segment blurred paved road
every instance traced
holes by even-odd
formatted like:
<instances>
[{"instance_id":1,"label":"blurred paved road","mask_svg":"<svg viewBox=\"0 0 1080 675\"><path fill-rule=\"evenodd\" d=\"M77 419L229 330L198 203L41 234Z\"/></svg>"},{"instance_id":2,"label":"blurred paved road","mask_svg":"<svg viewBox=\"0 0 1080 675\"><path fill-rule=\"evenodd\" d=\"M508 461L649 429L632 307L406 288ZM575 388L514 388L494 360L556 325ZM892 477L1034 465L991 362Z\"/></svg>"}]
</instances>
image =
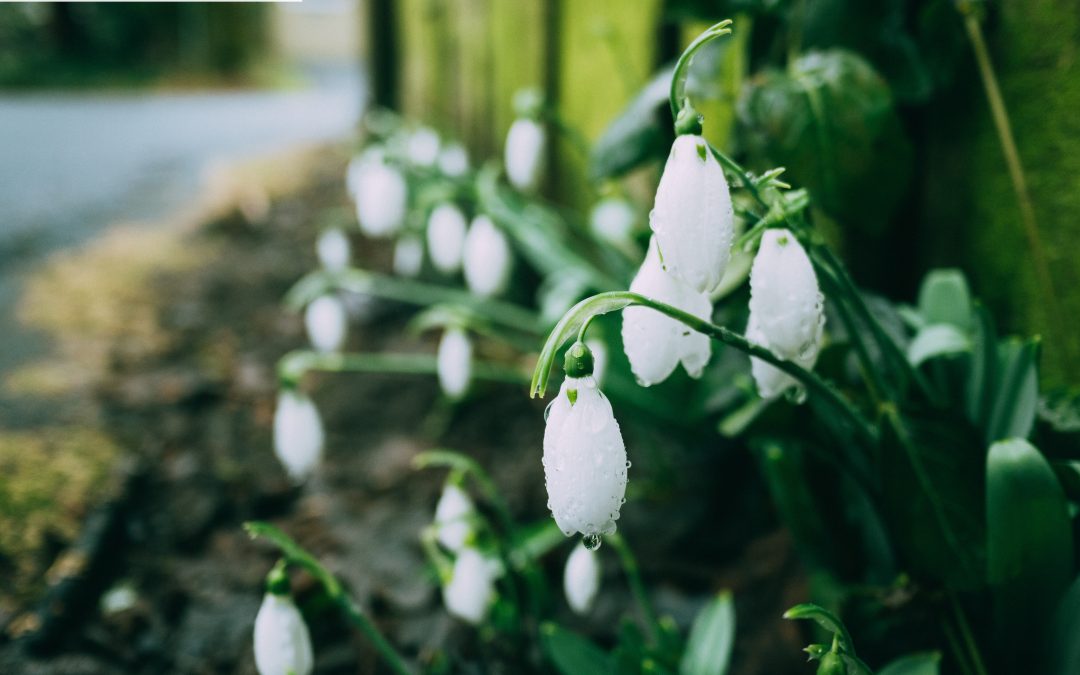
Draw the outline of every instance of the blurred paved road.
<instances>
[{"instance_id":1,"label":"blurred paved road","mask_svg":"<svg viewBox=\"0 0 1080 675\"><path fill-rule=\"evenodd\" d=\"M286 92L227 92L167 94L0 94L0 380L11 367L41 350L35 342L16 328L13 316L21 277L51 251L83 242L114 222L158 218L181 208L196 196L202 168L214 160L268 153L297 144L345 136L360 112L362 89L357 70L342 67L312 70L310 88Z\"/></svg>"}]
</instances>

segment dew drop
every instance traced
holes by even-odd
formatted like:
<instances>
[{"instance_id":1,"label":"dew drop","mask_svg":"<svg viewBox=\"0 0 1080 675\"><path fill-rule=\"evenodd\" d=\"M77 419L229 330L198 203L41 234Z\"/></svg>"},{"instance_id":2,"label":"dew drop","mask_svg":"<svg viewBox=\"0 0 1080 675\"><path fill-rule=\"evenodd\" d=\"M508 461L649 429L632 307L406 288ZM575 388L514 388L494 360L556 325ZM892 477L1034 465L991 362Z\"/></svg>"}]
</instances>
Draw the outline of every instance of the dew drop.
<instances>
[{"instance_id":1,"label":"dew drop","mask_svg":"<svg viewBox=\"0 0 1080 675\"><path fill-rule=\"evenodd\" d=\"M596 534L590 534L583 537L582 543L585 548L590 551L594 551L598 549L602 542L600 535Z\"/></svg>"},{"instance_id":2,"label":"dew drop","mask_svg":"<svg viewBox=\"0 0 1080 675\"><path fill-rule=\"evenodd\" d=\"M797 405L804 403L807 397L807 390L803 387L799 386L788 390L785 394L786 399L790 402Z\"/></svg>"},{"instance_id":3,"label":"dew drop","mask_svg":"<svg viewBox=\"0 0 1080 675\"><path fill-rule=\"evenodd\" d=\"M626 463L626 467L627 469L631 468L632 464L630 461L627 461Z\"/></svg>"}]
</instances>

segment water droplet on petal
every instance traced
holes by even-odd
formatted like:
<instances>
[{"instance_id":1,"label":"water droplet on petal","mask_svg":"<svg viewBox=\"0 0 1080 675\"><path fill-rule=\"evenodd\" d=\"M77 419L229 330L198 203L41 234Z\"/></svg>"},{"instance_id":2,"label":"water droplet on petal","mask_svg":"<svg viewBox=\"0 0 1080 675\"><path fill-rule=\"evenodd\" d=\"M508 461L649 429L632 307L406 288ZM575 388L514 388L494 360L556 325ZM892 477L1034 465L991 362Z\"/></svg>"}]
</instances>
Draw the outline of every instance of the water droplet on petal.
<instances>
[{"instance_id":1,"label":"water droplet on petal","mask_svg":"<svg viewBox=\"0 0 1080 675\"><path fill-rule=\"evenodd\" d=\"M600 535L596 534L590 534L583 537L582 543L585 548L590 551L594 551L598 549L602 542Z\"/></svg>"}]
</instances>

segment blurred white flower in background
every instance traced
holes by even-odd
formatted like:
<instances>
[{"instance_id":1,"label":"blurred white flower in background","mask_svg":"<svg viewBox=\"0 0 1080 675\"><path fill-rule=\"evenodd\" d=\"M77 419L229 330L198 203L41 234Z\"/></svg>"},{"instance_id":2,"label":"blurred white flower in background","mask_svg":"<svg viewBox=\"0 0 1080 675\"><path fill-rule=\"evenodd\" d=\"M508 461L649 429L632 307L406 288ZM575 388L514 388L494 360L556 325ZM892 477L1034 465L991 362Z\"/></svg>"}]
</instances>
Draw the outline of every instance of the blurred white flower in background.
<instances>
[{"instance_id":1,"label":"blurred white flower in background","mask_svg":"<svg viewBox=\"0 0 1080 675\"><path fill-rule=\"evenodd\" d=\"M545 155L546 131L541 123L533 119L522 118L514 121L510 128L506 139L504 159L508 180L517 188L523 192L532 193L538 188L544 169L546 159Z\"/></svg>"},{"instance_id":2,"label":"blurred white flower in background","mask_svg":"<svg viewBox=\"0 0 1080 675\"><path fill-rule=\"evenodd\" d=\"M279 392L274 419L274 446L276 455L292 479L299 482L309 477L318 464L323 452L324 434L322 422L317 408L310 398L295 389L285 388Z\"/></svg>"},{"instance_id":3,"label":"blurred white flower in background","mask_svg":"<svg viewBox=\"0 0 1080 675\"><path fill-rule=\"evenodd\" d=\"M347 325L348 319L345 307L341 300L335 295L325 295L317 298L308 304L305 310L304 321L309 340L316 350L322 352L335 352L340 351L344 344L347 334Z\"/></svg>"},{"instance_id":4,"label":"blurred white flower in background","mask_svg":"<svg viewBox=\"0 0 1080 675\"><path fill-rule=\"evenodd\" d=\"M472 368L473 346L465 331L457 327L450 327L445 330L438 346L437 359L437 372L439 383L445 395L452 399L461 399L468 390L472 377Z\"/></svg>"},{"instance_id":5,"label":"blurred white flower in background","mask_svg":"<svg viewBox=\"0 0 1080 675\"><path fill-rule=\"evenodd\" d=\"M450 203L442 203L435 207L428 218L427 231L427 240L429 256L435 269L444 274L452 274L460 271L468 226L467 218L458 207Z\"/></svg>"},{"instance_id":6,"label":"blurred white flower in background","mask_svg":"<svg viewBox=\"0 0 1080 675\"><path fill-rule=\"evenodd\" d=\"M256 667L260 675L308 675L313 671L314 659L309 632L301 614L288 593L280 594L267 591L254 622L254 652Z\"/></svg>"},{"instance_id":7,"label":"blurred white flower in background","mask_svg":"<svg viewBox=\"0 0 1080 675\"><path fill-rule=\"evenodd\" d=\"M439 157L440 143L438 133L429 127L420 127L409 135L406 152L409 160L414 166L431 167L435 165Z\"/></svg>"},{"instance_id":8,"label":"blurred white flower in background","mask_svg":"<svg viewBox=\"0 0 1080 675\"><path fill-rule=\"evenodd\" d=\"M437 541L449 550L457 553L463 548L473 532L473 526L471 520L475 512L475 508L467 493L458 485L452 482L446 482L435 511L435 521Z\"/></svg>"},{"instance_id":9,"label":"blurred white flower in background","mask_svg":"<svg viewBox=\"0 0 1080 675\"><path fill-rule=\"evenodd\" d=\"M598 386L603 386L609 359L608 347L604 341L598 338L590 338L585 340L585 344L589 348L593 355L593 376Z\"/></svg>"},{"instance_id":10,"label":"blurred white flower in background","mask_svg":"<svg viewBox=\"0 0 1080 675\"><path fill-rule=\"evenodd\" d=\"M460 551L455 561L451 578L443 587L443 597L445 606L450 614L472 625L479 625L484 621L495 597L495 584L500 568L497 562L487 558L474 548L466 547Z\"/></svg>"},{"instance_id":11,"label":"blurred white flower in background","mask_svg":"<svg viewBox=\"0 0 1080 675\"><path fill-rule=\"evenodd\" d=\"M590 550L579 542L568 557L564 572L564 592L570 608L579 615L586 615L591 609L599 589L601 578L601 571L598 554L595 550Z\"/></svg>"},{"instance_id":12,"label":"blurred white flower in background","mask_svg":"<svg viewBox=\"0 0 1080 675\"><path fill-rule=\"evenodd\" d=\"M474 293L483 297L490 297L504 293L510 280L513 262L512 251L505 235L487 215L479 215L473 219L466 238L464 248L464 275L469 289Z\"/></svg>"},{"instance_id":13,"label":"blurred white flower in background","mask_svg":"<svg viewBox=\"0 0 1080 675\"><path fill-rule=\"evenodd\" d=\"M453 142L445 145L439 154L438 165L440 170L444 175L457 178L466 174L469 168L469 159L467 151L464 146L459 143Z\"/></svg>"},{"instance_id":14,"label":"blurred white flower in background","mask_svg":"<svg viewBox=\"0 0 1080 675\"><path fill-rule=\"evenodd\" d=\"M349 183L354 187L353 195L356 205L357 217L362 232L372 237L387 237L396 234L404 224L407 208L407 183L400 170L386 163L381 157L370 158L365 155L354 171L351 166Z\"/></svg>"},{"instance_id":15,"label":"blurred white flower in background","mask_svg":"<svg viewBox=\"0 0 1080 675\"><path fill-rule=\"evenodd\" d=\"M320 233L316 245L316 250L318 259L323 268L332 272L341 271L349 266L351 259L351 246L347 235L339 228L328 228Z\"/></svg>"},{"instance_id":16,"label":"blurred white flower in background","mask_svg":"<svg viewBox=\"0 0 1080 675\"><path fill-rule=\"evenodd\" d=\"M423 265L423 244L419 236L409 235L403 235L396 241L393 257L393 270L395 274L405 277L416 277L420 272Z\"/></svg>"},{"instance_id":17,"label":"blurred white flower in background","mask_svg":"<svg viewBox=\"0 0 1080 675\"><path fill-rule=\"evenodd\" d=\"M635 227L638 221L638 214L633 204L621 197L609 197L601 200L591 208L589 220L590 230L597 239L622 250L632 250Z\"/></svg>"}]
</instances>

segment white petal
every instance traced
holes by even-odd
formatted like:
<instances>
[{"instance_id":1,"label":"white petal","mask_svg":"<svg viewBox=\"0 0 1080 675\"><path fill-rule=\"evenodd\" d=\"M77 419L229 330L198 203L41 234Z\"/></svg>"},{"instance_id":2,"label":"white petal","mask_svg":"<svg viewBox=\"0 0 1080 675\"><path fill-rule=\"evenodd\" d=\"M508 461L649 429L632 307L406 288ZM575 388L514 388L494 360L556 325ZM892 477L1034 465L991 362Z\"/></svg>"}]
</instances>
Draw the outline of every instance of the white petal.
<instances>
[{"instance_id":1,"label":"white petal","mask_svg":"<svg viewBox=\"0 0 1080 675\"><path fill-rule=\"evenodd\" d=\"M513 186L524 192L532 192L538 187L543 170L545 159L544 155L546 136L545 128L535 120L527 119L518 119L512 125L508 133L505 149L505 163L508 178Z\"/></svg>"},{"instance_id":2,"label":"white petal","mask_svg":"<svg viewBox=\"0 0 1080 675\"><path fill-rule=\"evenodd\" d=\"M321 233L316 244L317 257L324 268L329 271L339 271L348 267L351 257L351 248L349 240L343 231L337 228L330 228Z\"/></svg>"},{"instance_id":3,"label":"white petal","mask_svg":"<svg viewBox=\"0 0 1080 675\"><path fill-rule=\"evenodd\" d=\"M704 138L693 135L682 135L675 140L658 186L653 210L650 216L650 226L655 234L667 271L700 292L710 293L721 281L728 263L734 234L734 218L729 190L722 168L708 150Z\"/></svg>"},{"instance_id":4,"label":"white petal","mask_svg":"<svg viewBox=\"0 0 1080 675\"><path fill-rule=\"evenodd\" d=\"M407 146L407 154L411 163L417 166L429 167L434 165L439 155L440 141L438 134L432 129L428 127L420 127L409 136Z\"/></svg>"},{"instance_id":5,"label":"white petal","mask_svg":"<svg viewBox=\"0 0 1080 675\"><path fill-rule=\"evenodd\" d=\"M579 531L586 536L614 533L627 482L627 467L625 446L610 404L600 393L591 377L577 379L567 377L558 398L566 400L567 409L561 406L549 411L543 460L550 507L556 523L567 537ZM571 389L577 390L577 400L570 405L567 391Z\"/></svg>"},{"instance_id":6,"label":"white petal","mask_svg":"<svg viewBox=\"0 0 1080 675\"><path fill-rule=\"evenodd\" d=\"M299 481L309 476L321 458L324 441L324 434L321 418L317 409L311 399L296 390L284 389L279 393L274 422L274 438L275 452L292 479Z\"/></svg>"},{"instance_id":7,"label":"white petal","mask_svg":"<svg viewBox=\"0 0 1080 675\"><path fill-rule=\"evenodd\" d=\"M765 231L751 270L750 285L751 290L750 309L764 344L777 355L790 360L806 360L816 356L821 344L824 321L823 300L811 262L797 239L788 230L779 229Z\"/></svg>"},{"instance_id":8,"label":"white petal","mask_svg":"<svg viewBox=\"0 0 1080 675\"><path fill-rule=\"evenodd\" d=\"M632 240L633 234L638 218L637 213L633 205L625 199L612 197L603 199L594 206L590 213L590 227L594 235L600 239L617 246L624 246Z\"/></svg>"},{"instance_id":9,"label":"white petal","mask_svg":"<svg viewBox=\"0 0 1080 675\"><path fill-rule=\"evenodd\" d=\"M371 237L384 237L392 235L399 231L404 222L407 204L407 186L404 176L395 168L381 162L370 161L362 163L357 177L355 196L358 220L362 231Z\"/></svg>"},{"instance_id":10,"label":"white petal","mask_svg":"<svg viewBox=\"0 0 1080 675\"><path fill-rule=\"evenodd\" d=\"M313 669L313 652L309 633L303 618L290 597L266 593L254 623L254 653L257 670L262 675L309 675Z\"/></svg>"},{"instance_id":11,"label":"white petal","mask_svg":"<svg viewBox=\"0 0 1080 675\"><path fill-rule=\"evenodd\" d=\"M472 373L472 344L465 332L459 328L449 328L444 332L438 348L437 359L437 372L440 385L446 395L452 399L461 398L467 391L471 381Z\"/></svg>"},{"instance_id":12,"label":"white petal","mask_svg":"<svg viewBox=\"0 0 1080 675\"><path fill-rule=\"evenodd\" d=\"M344 305L338 297L331 295L326 295L318 298L309 303L305 311L305 325L310 342L315 349L322 352L333 352L340 351L344 343L347 332L347 315Z\"/></svg>"},{"instance_id":13,"label":"white petal","mask_svg":"<svg viewBox=\"0 0 1080 675\"><path fill-rule=\"evenodd\" d=\"M800 390L802 386L794 377L766 362L755 357L751 357L751 369L759 395L764 399L773 399L790 389ZM760 330L755 313L751 311L746 332L746 336L749 341L768 348L767 340ZM814 351L801 357L797 357L791 360L806 369L812 369L816 361L818 352Z\"/></svg>"},{"instance_id":14,"label":"white petal","mask_svg":"<svg viewBox=\"0 0 1080 675\"><path fill-rule=\"evenodd\" d=\"M601 569L596 551L587 549L580 541L574 548L567 561L564 573L564 592L569 605L576 614L583 615L589 612L599 589L601 578Z\"/></svg>"},{"instance_id":15,"label":"white petal","mask_svg":"<svg viewBox=\"0 0 1080 675\"><path fill-rule=\"evenodd\" d=\"M410 235L403 235L397 241L394 248L393 267L395 274L404 277L415 277L420 273L423 263L423 243L419 237Z\"/></svg>"},{"instance_id":16,"label":"white petal","mask_svg":"<svg viewBox=\"0 0 1080 675\"><path fill-rule=\"evenodd\" d=\"M456 273L461 267L468 223L464 215L459 208L452 204L443 203L433 209L428 219L427 236L429 255L435 268L446 275Z\"/></svg>"},{"instance_id":17,"label":"white petal","mask_svg":"<svg viewBox=\"0 0 1080 675\"><path fill-rule=\"evenodd\" d=\"M450 551L457 552L461 550L472 533L472 525L470 520L475 510L472 500L468 496L459 486L448 482L445 486L435 511L435 522L437 533L437 540Z\"/></svg>"},{"instance_id":18,"label":"white petal","mask_svg":"<svg viewBox=\"0 0 1080 675\"><path fill-rule=\"evenodd\" d=\"M439 167L443 174L452 177L459 177L463 175L468 171L469 165L468 153L462 145L457 143L453 143L445 146L440 153L438 162Z\"/></svg>"},{"instance_id":19,"label":"white petal","mask_svg":"<svg viewBox=\"0 0 1080 675\"><path fill-rule=\"evenodd\" d=\"M494 584L497 566L493 565L481 554L473 548L465 548L459 554L455 562L451 579L443 588L443 597L445 606L450 614L473 625L482 623L495 596Z\"/></svg>"},{"instance_id":20,"label":"white petal","mask_svg":"<svg viewBox=\"0 0 1080 675\"><path fill-rule=\"evenodd\" d=\"M474 293L483 297L495 296L505 291L509 281L513 262L512 253L506 237L490 218L484 215L474 218L465 241L464 250L464 274L469 289Z\"/></svg>"}]
</instances>

